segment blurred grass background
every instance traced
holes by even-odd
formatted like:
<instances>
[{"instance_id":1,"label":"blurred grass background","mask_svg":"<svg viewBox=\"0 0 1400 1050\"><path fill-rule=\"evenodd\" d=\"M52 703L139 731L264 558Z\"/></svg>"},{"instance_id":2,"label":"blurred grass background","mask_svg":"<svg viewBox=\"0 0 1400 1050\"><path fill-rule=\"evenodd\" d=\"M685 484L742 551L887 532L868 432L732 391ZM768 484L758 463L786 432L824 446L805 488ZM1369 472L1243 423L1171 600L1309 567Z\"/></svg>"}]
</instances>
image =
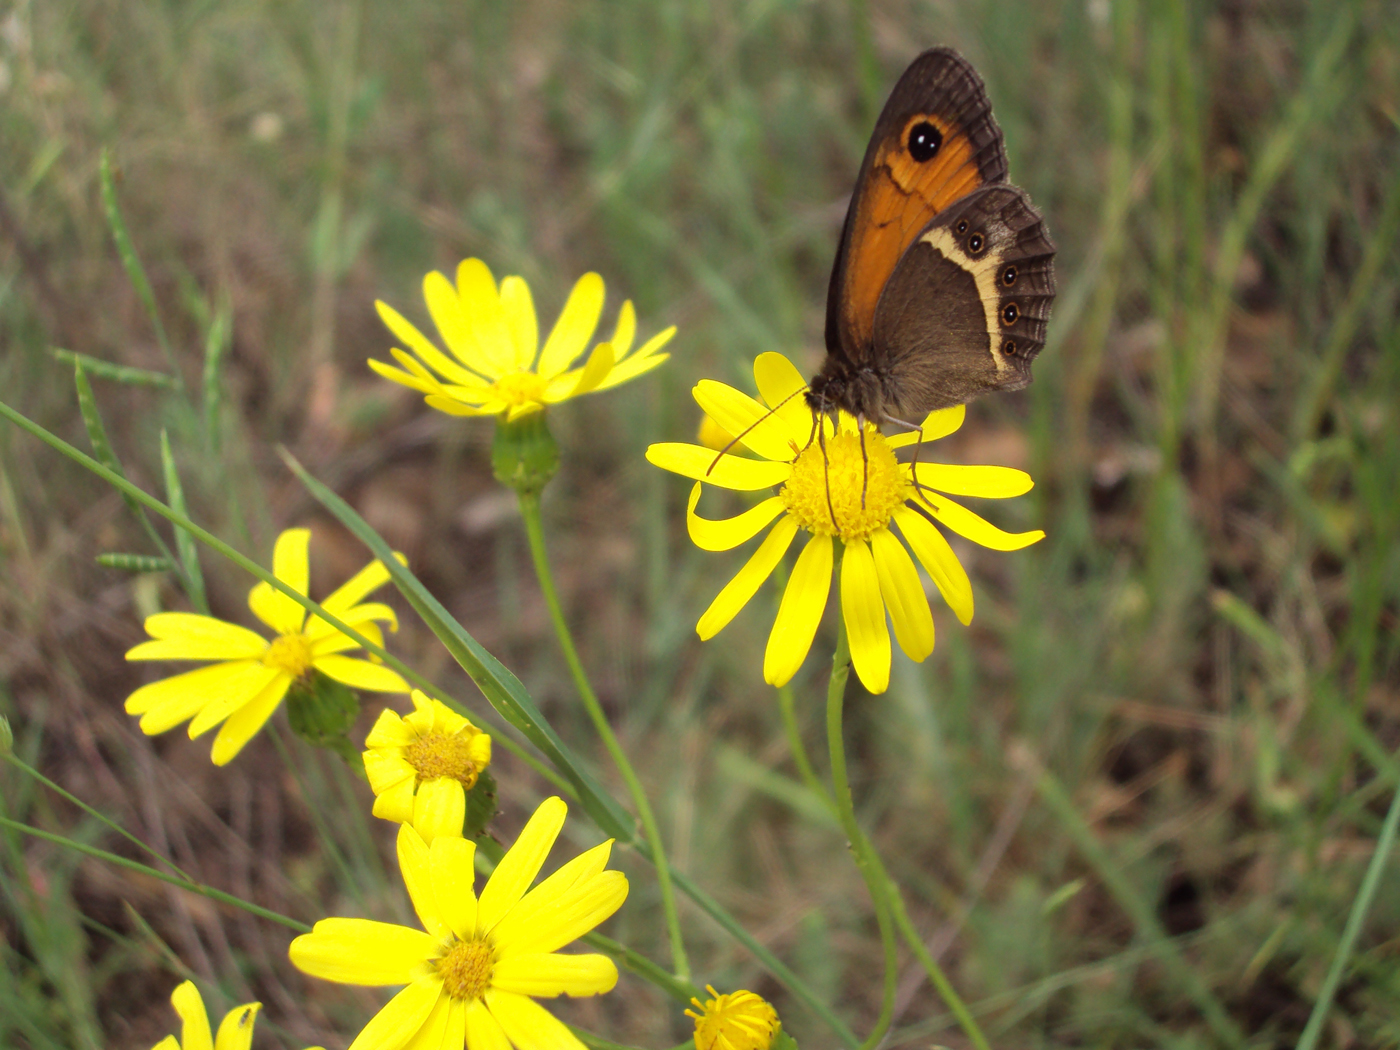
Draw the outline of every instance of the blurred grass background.
<instances>
[{"instance_id":1,"label":"blurred grass background","mask_svg":"<svg viewBox=\"0 0 1400 1050\"><path fill-rule=\"evenodd\" d=\"M897 659L890 693L848 702L858 805L944 965L1000 1046L1293 1046L1318 993L1400 772L1400 413L1400 164L1400 10L1389 0L1327 2L722 0L595 3L21 0L0 4L0 366L4 400L86 448L64 348L134 367L166 369L154 329L122 269L100 206L98 155L112 149L119 197L187 385L197 392L207 345L224 354L213 426L170 391L93 380L116 451L137 483L161 492L159 429L168 428L194 517L265 564L279 528L313 526L313 596L364 564L364 552L314 508L274 455L280 441L354 503L468 627L518 674L571 741L591 740L552 640L512 504L489 476L490 423L440 418L363 366L391 344L371 305L379 296L422 323L421 275L472 254L531 281L546 326L579 273L597 268L608 281L607 325L624 296L637 302L643 336L677 323L673 362L637 384L551 413L565 466L545 495L553 558L594 681L650 788L677 864L723 900L862 1031L878 1010L878 948L864 892L840 837L796 778L760 665L772 605L763 595L717 641L700 646L693 622L741 557L699 554L683 536L683 485L643 464L646 443L694 434L693 381L711 375L747 386L752 356L776 348L815 369L834 240L874 115L902 66L927 45L957 46L985 76L1018 183L1030 190L1059 246L1060 300L1029 391L980 401L937 458L1025 466L1039 482L1030 497L986 510L1003 527L1044 527L1049 539L1016 556L957 547L974 580L978 616L967 631L937 607L938 648L923 666ZM180 601L169 580L97 567L100 551L150 551L116 493L17 431L0 428L0 710L16 722L19 753L208 882L310 921L333 913L407 919L386 824L368 817L368 789L279 729L220 772L181 732L148 741L120 705L147 676L122 660L146 613ZM0 835L0 1045L24 1047L147 1047L176 1025L168 991L187 973L202 981L215 1011L260 997L259 1045L344 1047L383 996L305 981L286 964L284 931L39 842ZM1322 1046L1400 1045L1400 883L1387 873L1341 985ZM667 1047L689 1031L672 1004L627 975L615 995L559 1007L564 1016L621 1042ZM684 912L698 978L770 996L804 1047L830 1038L700 914ZM963 1043L907 959L892 1046ZM3 813L119 849L79 814L0 768ZM634 892L607 932L660 960L666 954L653 879L624 855ZM428 633L408 617L392 648L465 699L476 695ZM543 790L505 756L498 766L506 842ZM245 623L248 579L205 560L213 613ZM795 684L799 715L816 747L826 633Z\"/></svg>"}]
</instances>

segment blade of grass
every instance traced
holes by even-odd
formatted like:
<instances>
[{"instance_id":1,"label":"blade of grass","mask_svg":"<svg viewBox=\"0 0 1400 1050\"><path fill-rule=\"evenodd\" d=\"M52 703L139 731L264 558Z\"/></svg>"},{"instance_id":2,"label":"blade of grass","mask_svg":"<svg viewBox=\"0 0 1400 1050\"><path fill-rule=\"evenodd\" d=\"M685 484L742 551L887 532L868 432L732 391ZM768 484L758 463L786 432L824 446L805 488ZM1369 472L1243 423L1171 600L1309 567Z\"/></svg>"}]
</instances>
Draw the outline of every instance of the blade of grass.
<instances>
[{"instance_id":1,"label":"blade of grass","mask_svg":"<svg viewBox=\"0 0 1400 1050\"><path fill-rule=\"evenodd\" d=\"M188 584L188 597L199 612L208 616L209 608L196 544L190 533L177 525L175 529L175 542L184 577ZM161 455L164 478L169 506L182 517L189 517L182 486L170 444L167 429L161 428Z\"/></svg>"},{"instance_id":2,"label":"blade of grass","mask_svg":"<svg viewBox=\"0 0 1400 1050\"><path fill-rule=\"evenodd\" d=\"M72 365L81 365L85 371L97 377L131 386L150 386L172 390L176 384L168 374L139 368L117 365L89 355L52 347L49 352L57 360Z\"/></svg>"}]
</instances>

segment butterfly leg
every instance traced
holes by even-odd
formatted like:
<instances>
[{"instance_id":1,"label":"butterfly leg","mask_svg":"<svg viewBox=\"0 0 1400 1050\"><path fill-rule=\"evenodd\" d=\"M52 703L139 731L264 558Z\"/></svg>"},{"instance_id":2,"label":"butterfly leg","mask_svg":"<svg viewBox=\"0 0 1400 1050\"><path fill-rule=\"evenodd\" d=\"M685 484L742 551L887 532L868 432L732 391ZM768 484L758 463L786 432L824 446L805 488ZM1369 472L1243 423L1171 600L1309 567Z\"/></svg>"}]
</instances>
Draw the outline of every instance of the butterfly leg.
<instances>
[{"instance_id":1,"label":"butterfly leg","mask_svg":"<svg viewBox=\"0 0 1400 1050\"><path fill-rule=\"evenodd\" d=\"M863 511L866 506L866 498L868 486L868 455L866 445L865 417L861 416L856 419L859 429L863 468L861 506Z\"/></svg>"},{"instance_id":2,"label":"butterfly leg","mask_svg":"<svg viewBox=\"0 0 1400 1050\"><path fill-rule=\"evenodd\" d=\"M917 493L921 499L931 503L929 491L918 478L917 467L919 465L924 433L922 426L886 415L885 421L905 428L912 432L916 432L918 436L911 465L910 476Z\"/></svg>"},{"instance_id":3,"label":"butterfly leg","mask_svg":"<svg viewBox=\"0 0 1400 1050\"><path fill-rule=\"evenodd\" d=\"M832 499L829 472L829 462L825 445L825 426L819 426L817 430L818 440L823 459L823 472L825 484L825 493L833 528L839 533L840 529L834 510L834 505Z\"/></svg>"}]
</instances>

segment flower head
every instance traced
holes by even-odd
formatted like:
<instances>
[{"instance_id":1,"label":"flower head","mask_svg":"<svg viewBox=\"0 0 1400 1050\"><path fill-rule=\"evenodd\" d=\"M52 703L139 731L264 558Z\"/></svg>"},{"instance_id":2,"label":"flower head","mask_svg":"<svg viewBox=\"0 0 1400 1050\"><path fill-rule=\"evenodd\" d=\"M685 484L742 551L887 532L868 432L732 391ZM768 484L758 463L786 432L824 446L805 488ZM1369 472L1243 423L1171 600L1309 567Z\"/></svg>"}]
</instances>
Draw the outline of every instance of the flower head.
<instances>
[{"instance_id":1,"label":"flower head","mask_svg":"<svg viewBox=\"0 0 1400 1050\"><path fill-rule=\"evenodd\" d=\"M462 836L467 794L491 761L491 737L441 702L415 689L410 693L415 710L403 717L385 708L368 735L364 755L366 773L376 796L373 815L413 826L427 844L439 835Z\"/></svg>"},{"instance_id":2,"label":"flower head","mask_svg":"<svg viewBox=\"0 0 1400 1050\"><path fill-rule=\"evenodd\" d=\"M386 692L408 692L408 686L398 674L380 664L342 655L360 645L321 617L308 615L303 606L261 581L250 591L249 606L255 616L277 633L270 641L250 629L207 616L180 612L158 613L147 618L144 627L152 639L127 651L127 660L215 660L220 662L140 687L126 699L126 712L141 716L140 727L147 735L162 733L189 719L192 739L222 723L210 756L216 765L226 765L269 719L292 686L317 672L357 689ZM380 621L397 630L394 610L380 603L362 603L362 599L389 580L387 568L375 560L322 602L325 610L380 645L384 641ZM273 574L299 594L307 594L309 529L285 530L274 544Z\"/></svg>"},{"instance_id":3,"label":"flower head","mask_svg":"<svg viewBox=\"0 0 1400 1050\"><path fill-rule=\"evenodd\" d=\"M445 354L399 313L383 302L375 303L383 321L410 352L395 347L390 351L402 369L371 359L368 365L386 378L424 393L429 406L454 415L496 415L511 420L576 396L613 387L641 375L664 362L669 355L657 352L674 336L674 327L664 330L630 353L636 330L636 313L630 301L624 302L610 340L596 344L585 360L580 361L599 322L604 300L604 282L597 273L586 273L575 285L558 320L541 349L538 344L538 324L529 287L520 276L506 276L498 287L486 264L475 258L462 261L457 270L455 287L441 272L431 272L424 280L425 303L451 358Z\"/></svg>"},{"instance_id":4,"label":"flower head","mask_svg":"<svg viewBox=\"0 0 1400 1050\"><path fill-rule=\"evenodd\" d=\"M719 995L711 985L705 987L712 997L702 1004L697 997L690 1000L701 1012L684 1011L696 1021L694 1039L697 1050L769 1050L781 1027L776 1011L768 1002L755 993L745 990Z\"/></svg>"},{"instance_id":5,"label":"flower head","mask_svg":"<svg viewBox=\"0 0 1400 1050\"><path fill-rule=\"evenodd\" d=\"M853 418L842 414L837 425L815 416L797 394L807 386L796 367L779 353L764 353L755 360L754 372L762 403L725 384L702 380L693 393L703 410L759 458L749 459L683 443L655 443L646 451L649 462L696 480L686 513L689 535L699 548L714 551L733 549L772 524L773 528L743 568L719 593L696 626L702 640L715 636L743 608L782 559L799 530L811 534L790 575L765 652L764 673L767 682L780 687L792 678L808 654L829 595L834 563L834 538L843 542L839 593L855 671L869 692L882 693L889 683L891 648L886 612L901 650L919 662L935 647L932 614L910 552L918 559L961 622L969 623L974 610L969 578L933 520L980 545L1007 552L1043 539L1044 532L1005 533L944 494L997 498L1021 495L1033 486L1026 472L1006 467L900 462L895 451L920 441L917 432L887 438L871 425L861 430ZM716 521L695 514L703 482L745 492L777 487L777 492L735 518ZM925 444L958 430L966 411L958 406L931 412L920 428Z\"/></svg>"},{"instance_id":6,"label":"flower head","mask_svg":"<svg viewBox=\"0 0 1400 1050\"><path fill-rule=\"evenodd\" d=\"M563 824L568 807L555 796L542 803L490 876L478 898L474 891L474 842L458 837L440 836L429 846L408 823L399 828L397 857L423 931L364 919L332 918L317 923L312 933L295 938L288 951L293 964L308 974L337 982L369 986L406 985L362 1030L350 1050L395 1050L409 1044L423 1050L499 1050L506 1047L584 1050L581 1041L533 998L594 995L612 990L618 977L613 961L599 954L560 954L558 949L586 933L613 914L627 897L628 885L623 873L605 869L613 840L585 852L530 889Z\"/></svg>"},{"instance_id":7,"label":"flower head","mask_svg":"<svg viewBox=\"0 0 1400 1050\"><path fill-rule=\"evenodd\" d=\"M192 982L186 980L172 992L171 1001L182 1021L182 1033L179 1039L169 1034L154 1046L151 1050L248 1050L251 1044L256 1016L262 1004L255 1002L243 1004L229 1011L222 1020L217 1033L212 1039L209 1019L200 993Z\"/></svg>"}]
</instances>

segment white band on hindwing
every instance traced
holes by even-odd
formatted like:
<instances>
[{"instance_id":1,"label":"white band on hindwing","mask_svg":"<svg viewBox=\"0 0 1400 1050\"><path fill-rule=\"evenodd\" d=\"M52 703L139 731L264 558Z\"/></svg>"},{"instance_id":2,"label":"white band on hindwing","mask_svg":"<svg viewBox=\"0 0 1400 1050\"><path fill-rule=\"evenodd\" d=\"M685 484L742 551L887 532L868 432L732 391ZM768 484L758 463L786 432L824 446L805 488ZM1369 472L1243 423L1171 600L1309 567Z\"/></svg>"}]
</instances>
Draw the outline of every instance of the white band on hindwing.
<instances>
[{"instance_id":1,"label":"white band on hindwing","mask_svg":"<svg viewBox=\"0 0 1400 1050\"><path fill-rule=\"evenodd\" d=\"M947 226L936 226L922 235L919 240L931 246L945 258L973 276L985 315L990 352L999 376L1011 370L1011 365L1001 350L1000 297L997 280L1003 256L990 248L991 230L982 233L989 243L988 249L979 259L969 257Z\"/></svg>"}]
</instances>

